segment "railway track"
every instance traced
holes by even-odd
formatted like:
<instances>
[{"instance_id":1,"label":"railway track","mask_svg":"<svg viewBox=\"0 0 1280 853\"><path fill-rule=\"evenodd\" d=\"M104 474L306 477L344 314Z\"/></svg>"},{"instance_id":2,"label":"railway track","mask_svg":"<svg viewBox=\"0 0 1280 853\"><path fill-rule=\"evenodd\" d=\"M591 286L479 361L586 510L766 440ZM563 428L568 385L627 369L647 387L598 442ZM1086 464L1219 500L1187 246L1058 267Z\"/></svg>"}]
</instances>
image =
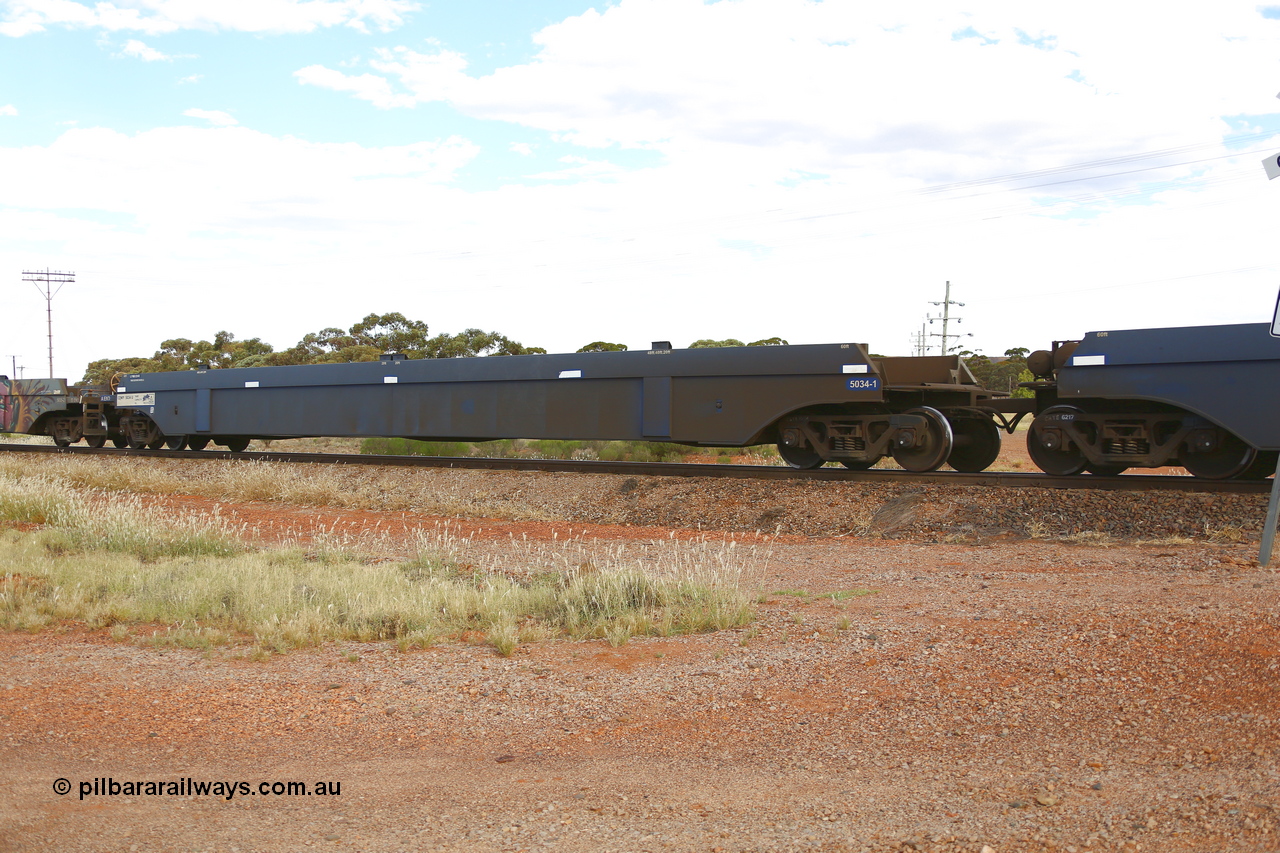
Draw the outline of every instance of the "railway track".
<instances>
[{"instance_id":1,"label":"railway track","mask_svg":"<svg viewBox=\"0 0 1280 853\"><path fill-rule=\"evenodd\" d=\"M122 456L167 459L258 461L294 463L362 465L599 474L677 477L712 477L746 479L842 481L876 483L907 482L911 483L1012 488L1085 489L1117 491L1172 491L1235 494L1269 494L1271 481L1210 480L1188 476L1126 474L1118 476L1079 475L1055 476L1042 473L984 472L975 474L941 471L922 474L890 469L855 471L841 468L797 469L780 467L682 463L646 463L496 458L472 458L275 452L259 451L236 453L209 449L197 451L142 450L43 445L0 444L0 452Z\"/></svg>"}]
</instances>

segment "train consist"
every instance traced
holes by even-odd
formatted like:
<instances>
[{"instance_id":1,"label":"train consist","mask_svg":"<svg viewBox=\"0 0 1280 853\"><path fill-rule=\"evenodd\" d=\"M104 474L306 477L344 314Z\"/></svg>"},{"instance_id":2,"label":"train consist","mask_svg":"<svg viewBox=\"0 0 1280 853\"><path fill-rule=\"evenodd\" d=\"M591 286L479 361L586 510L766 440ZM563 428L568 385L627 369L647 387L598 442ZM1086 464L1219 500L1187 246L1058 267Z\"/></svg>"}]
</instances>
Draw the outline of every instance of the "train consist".
<instances>
[{"instance_id":1,"label":"train consist","mask_svg":"<svg viewBox=\"0 0 1280 853\"><path fill-rule=\"evenodd\" d=\"M1033 460L1049 474L1114 474L1129 468L1181 465L1197 476L1217 479L1264 476L1275 468L1280 435L1280 342L1261 324L1091 333L1030 356L1033 397L1015 397L984 389L958 356L886 358L871 356L865 344L679 349L660 341L646 351L412 360L390 353L377 362L129 374L107 387L69 386L62 380L0 380L0 431L50 435L60 445L203 449L213 444L242 452L251 440L319 436L380 436L481 441L501 438L664 441L711 448L773 444L792 467L812 469L829 461L864 470L888 455L908 471L927 472L944 466L971 473L986 469L998 456L1002 431L1012 432L1026 415L1035 415L1026 439Z\"/></svg>"}]
</instances>

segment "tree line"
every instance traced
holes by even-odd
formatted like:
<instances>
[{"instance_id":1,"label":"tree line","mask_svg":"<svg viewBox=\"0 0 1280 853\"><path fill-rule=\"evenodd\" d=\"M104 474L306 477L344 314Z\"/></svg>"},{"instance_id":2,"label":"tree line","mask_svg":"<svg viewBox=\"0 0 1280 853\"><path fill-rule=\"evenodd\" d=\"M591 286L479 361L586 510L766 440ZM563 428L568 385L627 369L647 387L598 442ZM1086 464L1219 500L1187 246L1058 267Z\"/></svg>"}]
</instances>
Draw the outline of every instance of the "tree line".
<instances>
[{"instance_id":1,"label":"tree line","mask_svg":"<svg viewBox=\"0 0 1280 853\"><path fill-rule=\"evenodd\" d=\"M1007 392L1016 397L1031 397L1034 393L1029 389L1019 388L1019 383L1033 381L1034 377L1027 366L1026 359L1031 350L1026 348L1018 347L1006 350L1003 358L993 359L979 352L964 351L959 353L979 383L989 390Z\"/></svg>"},{"instance_id":2,"label":"tree line","mask_svg":"<svg viewBox=\"0 0 1280 853\"><path fill-rule=\"evenodd\" d=\"M375 361L388 352L404 353L410 358L449 358L547 353L544 348L524 345L502 334L474 328L457 333L430 335L426 322L409 319L399 312L368 315L345 330L333 326L304 336L295 346L278 351L258 337L240 341L231 332L219 331L212 340L167 339L153 355L97 360L88 364L82 383L104 385L117 373L141 373L186 370L207 365L210 369ZM1033 379L1026 366L1027 348L1006 349L1005 358L994 360L978 352L961 352L972 373L983 386L991 390L1030 394L1017 384ZM692 348L760 346L786 346L789 342L778 336L745 343L737 339L700 339L688 345ZM596 340L578 349L577 353L627 351L627 345Z\"/></svg>"},{"instance_id":3,"label":"tree line","mask_svg":"<svg viewBox=\"0 0 1280 853\"><path fill-rule=\"evenodd\" d=\"M409 319L399 312L368 315L345 330L333 326L305 335L295 346L279 351L258 337L240 341L231 332L219 331L211 341L179 338L164 341L153 355L97 360L88 364L82 383L104 385L117 373L145 373L185 370L206 366L211 369L375 361L388 352L404 353L410 358L450 358L507 355L546 354L545 348L524 345L502 334L474 328L451 334L430 335L426 322ZM786 345L788 341L775 337L746 344L736 339L694 341L692 348L712 347ZM596 340L576 352L627 351L626 345Z\"/></svg>"}]
</instances>

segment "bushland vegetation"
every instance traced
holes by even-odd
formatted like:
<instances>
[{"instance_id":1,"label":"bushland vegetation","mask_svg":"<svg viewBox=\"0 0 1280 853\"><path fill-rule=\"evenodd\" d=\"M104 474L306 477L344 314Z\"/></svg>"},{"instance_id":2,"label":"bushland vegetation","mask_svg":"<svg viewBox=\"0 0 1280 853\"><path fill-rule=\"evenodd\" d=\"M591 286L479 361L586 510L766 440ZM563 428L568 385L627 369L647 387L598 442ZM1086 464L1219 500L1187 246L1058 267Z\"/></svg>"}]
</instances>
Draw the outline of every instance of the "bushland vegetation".
<instances>
[{"instance_id":1,"label":"bushland vegetation","mask_svg":"<svg viewBox=\"0 0 1280 853\"><path fill-rule=\"evenodd\" d=\"M115 374L174 371L205 367L210 369L376 361L385 353L394 352L416 359L538 354L548 352L542 347L525 345L497 332L471 328L458 333L430 335L428 324L396 312L369 315L346 329L331 326L305 335L296 345L280 351L258 337L240 341L232 332L219 331L212 340L166 339L152 355L100 359L90 363L81 381L87 384L105 385ZM1002 357L989 357L979 352L961 352L975 377L988 389L1011 392L1018 396L1029 396L1031 392L1018 388L1018 383L1033 379L1026 367L1027 348L1012 348ZM788 346L788 340L775 336L746 343L738 339L698 339L689 344L689 348ZM627 345L596 340L576 350L580 353L627 351Z\"/></svg>"},{"instance_id":2,"label":"bushland vegetation","mask_svg":"<svg viewBox=\"0 0 1280 853\"><path fill-rule=\"evenodd\" d=\"M132 357L98 360L89 364L82 382L103 385L114 373L153 372L191 369L200 366L219 368L375 361L385 352L400 352L411 358L442 358L546 353L541 347L528 347L499 333L473 329L454 334L430 335L426 322L410 319L397 312L383 314L370 314L347 329L331 327L307 334L295 346L280 351L258 338L240 341L231 332L219 331L212 341L177 338L165 341L151 357Z\"/></svg>"},{"instance_id":3,"label":"bushland vegetation","mask_svg":"<svg viewBox=\"0 0 1280 853\"><path fill-rule=\"evenodd\" d=\"M212 340L170 339L151 355L100 359L90 363L81 381L88 384L106 384L116 373L142 373L193 369L197 367L220 368L376 361L386 352L402 353L411 358L446 358L547 353L543 347L526 346L498 332L471 328L458 333L430 335L428 324L396 312L369 315L346 329L330 327L305 335L296 345L280 351L258 337L240 341L232 332L219 331ZM624 344L597 341L580 348L578 352L626 351ZM745 345L734 339L716 341L708 339L694 342L691 347ZM750 346L787 344L783 339L775 337L753 342Z\"/></svg>"},{"instance_id":4,"label":"bushland vegetation","mask_svg":"<svg viewBox=\"0 0 1280 853\"><path fill-rule=\"evenodd\" d=\"M19 474L9 465L0 474L0 629L33 631L78 624L95 629L109 628L115 639L189 647L240 646L256 656L332 641L393 641L402 651L448 639L490 644L498 654L509 655L522 643L555 638L602 638L617 646L638 635L664 635L734 628L751 620L762 556L728 543L666 541L633 548L581 540L546 542L513 541L498 549L434 528L409 537L320 535L268 545L221 516L156 510L134 496L76 484L75 470Z\"/></svg>"},{"instance_id":5,"label":"bushland vegetation","mask_svg":"<svg viewBox=\"0 0 1280 853\"><path fill-rule=\"evenodd\" d=\"M1003 357L990 357L978 352L965 351L960 354L979 383L989 390L1009 393L1016 397L1030 397L1035 395L1030 389L1019 388L1019 383L1032 381L1034 377L1027 367L1026 359L1030 351L1026 348L1017 347L1006 350Z\"/></svg>"}]
</instances>

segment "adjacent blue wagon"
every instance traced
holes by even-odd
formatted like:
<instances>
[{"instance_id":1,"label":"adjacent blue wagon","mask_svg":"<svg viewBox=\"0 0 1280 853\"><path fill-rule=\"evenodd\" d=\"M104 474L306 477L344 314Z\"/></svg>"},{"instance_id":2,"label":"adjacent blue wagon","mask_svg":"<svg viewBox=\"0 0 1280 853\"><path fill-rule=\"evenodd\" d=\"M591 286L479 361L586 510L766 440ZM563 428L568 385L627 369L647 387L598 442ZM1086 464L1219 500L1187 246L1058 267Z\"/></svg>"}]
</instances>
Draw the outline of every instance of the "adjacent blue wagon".
<instances>
[{"instance_id":1,"label":"adjacent blue wagon","mask_svg":"<svg viewBox=\"0 0 1280 853\"><path fill-rule=\"evenodd\" d=\"M1041 379L1037 384L1037 414L1028 439L1028 449L1038 465L1049 473L1117 473L1130 467L1182 466L1197 476L1213 478L1262 477L1275 470L1280 441L1280 339L1271 336L1267 324L1231 325L1091 332L1082 341L1060 343L1053 352L1037 352L1028 362Z\"/></svg>"}]
</instances>

